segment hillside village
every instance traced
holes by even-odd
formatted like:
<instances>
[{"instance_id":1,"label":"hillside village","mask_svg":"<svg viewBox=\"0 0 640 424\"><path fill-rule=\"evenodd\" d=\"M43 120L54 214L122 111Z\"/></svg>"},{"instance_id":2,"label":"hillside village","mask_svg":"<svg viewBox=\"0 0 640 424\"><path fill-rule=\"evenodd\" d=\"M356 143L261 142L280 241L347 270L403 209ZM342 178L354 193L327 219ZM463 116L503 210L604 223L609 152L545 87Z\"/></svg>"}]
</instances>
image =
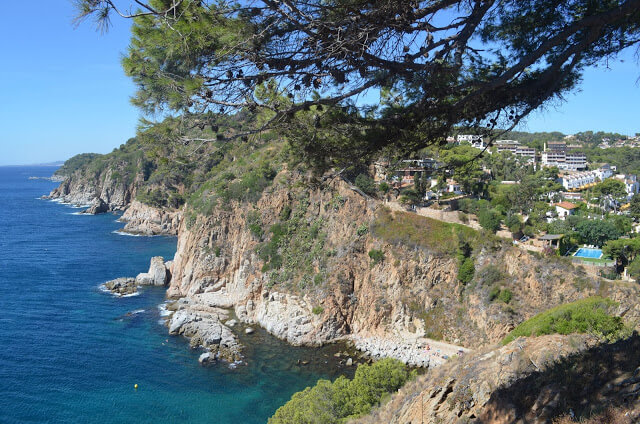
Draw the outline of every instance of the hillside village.
<instances>
[{"instance_id":1,"label":"hillside village","mask_svg":"<svg viewBox=\"0 0 640 424\"><path fill-rule=\"evenodd\" d=\"M374 165L374 180L390 205L430 217L484 229L511 240L520 247L543 254L564 256L594 269L597 275L613 278L635 279L640 277L640 263L631 263L635 253L625 246L623 253L611 254L611 245L622 240L629 240L640 231L640 184L635 174L618 172L618 166L608 163L589 162L584 143L569 135L560 141L544 142L542 150L512 139L497 140L489 146L480 135L463 134L447 138L447 145L441 149L424 152L422 156L397 160L379 160ZM611 142L617 147L630 147L639 141L635 138ZM458 163L456 168L448 168L445 163Z\"/></svg>"}]
</instances>

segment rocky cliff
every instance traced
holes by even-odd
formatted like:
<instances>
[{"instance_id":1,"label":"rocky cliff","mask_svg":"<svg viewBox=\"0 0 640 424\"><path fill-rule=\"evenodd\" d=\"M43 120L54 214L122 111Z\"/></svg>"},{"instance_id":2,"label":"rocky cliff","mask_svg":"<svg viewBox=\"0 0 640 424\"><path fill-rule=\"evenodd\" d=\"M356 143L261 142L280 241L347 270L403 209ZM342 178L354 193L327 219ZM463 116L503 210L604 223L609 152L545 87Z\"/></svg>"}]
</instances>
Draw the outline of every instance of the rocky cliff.
<instances>
[{"instance_id":1,"label":"rocky cliff","mask_svg":"<svg viewBox=\"0 0 640 424\"><path fill-rule=\"evenodd\" d=\"M610 282L591 276L562 259L541 259L495 239L477 237L473 255L477 272L471 283L465 285L457 279L458 261L453 250L442 243L400 243L392 237L377 234L374 230L381 220L403 223L399 230L407 231L406 222L413 222L411 230L427 241L445 229L455 241L456 226L434 227L435 221L405 213L387 211L381 203L362 195L345 181L337 179L324 183L304 182L304 176L284 171L276 179L276 183L253 205L238 203L220 205L209 216L193 215L182 221L179 228L178 247L172 270L173 278L167 295L211 307L233 307L240 320L261 325L273 334L294 344L315 345L346 338L374 356L392 356L414 365L438 364L460 350L475 349L497 342L519 323L552 306L597 294L621 301L620 312L635 327L640 320L640 310L633 300L639 291L635 285ZM496 288L514 293L508 303L491 298L491 290ZM270 250L275 237L277 253ZM374 250L382 257L374 260Z\"/></svg>"},{"instance_id":2,"label":"rocky cliff","mask_svg":"<svg viewBox=\"0 0 640 424\"><path fill-rule=\"evenodd\" d=\"M609 297L621 303L618 313L634 328L640 321L640 309L634 301L639 292L636 285L602 280L561 258L541 258L465 226L387 209L382 202L366 195L339 177L315 178L302 168L274 167L268 159L280 156L279 145L267 144L241 155L249 146L220 144L216 148L229 150L221 156L218 151L198 159L200 168L185 168L179 176L168 160L140 158L136 145L78 168L50 196L73 203L103 202L108 210L124 210L125 231L143 234L178 234L178 243L167 296L181 300L182 316L198 318L198 312L212 308L233 308L239 320L260 325L273 334L294 344L316 345L346 338L375 357L392 356L414 365L434 365L459 352L494 344L521 322L552 306L594 295ZM192 184L187 203L178 210L168 205L169 194L186 190L187 184ZM461 257L475 266L472 278L459 278ZM145 189L147 204L133 198Z\"/></svg>"},{"instance_id":3,"label":"rocky cliff","mask_svg":"<svg viewBox=\"0 0 640 424\"><path fill-rule=\"evenodd\" d=\"M457 358L406 385L389 402L369 416L357 420L357 424L378 423L548 423L555 418L566 416L570 422L602 413L609 406L622 412L617 420L594 420L601 423L632 423L640 419L640 337L636 335L629 339L610 344L601 344L593 337L582 335L553 335L534 338L520 338L506 346L493 350L483 350Z\"/></svg>"},{"instance_id":4,"label":"rocky cliff","mask_svg":"<svg viewBox=\"0 0 640 424\"><path fill-rule=\"evenodd\" d=\"M81 168L72 175L68 177L55 189L50 194L47 198L54 199L58 199L62 202L80 206L90 206L97 200L101 200L106 204L109 211L124 210L135 197L136 185L114 177L114 170L110 168L96 174Z\"/></svg>"}]
</instances>

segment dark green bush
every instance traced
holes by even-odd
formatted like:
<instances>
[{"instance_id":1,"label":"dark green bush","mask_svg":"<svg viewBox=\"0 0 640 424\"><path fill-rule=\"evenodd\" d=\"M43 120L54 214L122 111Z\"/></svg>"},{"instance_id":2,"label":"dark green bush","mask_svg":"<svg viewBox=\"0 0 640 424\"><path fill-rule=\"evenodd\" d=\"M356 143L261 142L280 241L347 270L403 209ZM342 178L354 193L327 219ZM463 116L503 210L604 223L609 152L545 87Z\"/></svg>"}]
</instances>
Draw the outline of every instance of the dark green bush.
<instances>
[{"instance_id":1,"label":"dark green bush","mask_svg":"<svg viewBox=\"0 0 640 424\"><path fill-rule=\"evenodd\" d=\"M360 365L357 370L354 379L350 380L342 376L336 379L333 383L327 380L319 380L317 384L293 395L287 403L278 409L268 422L270 424L343 423L370 412L372 407L380 402L383 397L396 391L416 374L409 371L405 365L394 359L387 358L370 365Z\"/></svg>"},{"instance_id":2,"label":"dark green bush","mask_svg":"<svg viewBox=\"0 0 640 424\"><path fill-rule=\"evenodd\" d=\"M372 196L376 194L377 188L375 183L373 179L368 176L364 174L359 174L355 180L355 185L361 190L365 193Z\"/></svg>"},{"instance_id":3,"label":"dark green bush","mask_svg":"<svg viewBox=\"0 0 640 424\"><path fill-rule=\"evenodd\" d=\"M472 279L474 275L475 271L475 267L473 259L469 257L465 257L460 263L458 270L458 274L457 276L459 281L465 284L469 283Z\"/></svg>"},{"instance_id":4,"label":"dark green bush","mask_svg":"<svg viewBox=\"0 0 640 424\"><path fill-rule=\"evenodd\" d=\"M496 286L491 289L489 293L489 300L492 301L496 299L500 294L500 288Z\"/></svg>"},{"instance_id":5,"label":"dark green bush","mask_svg":"<svg viewBox=\"0 0 640 424\"><path fill-rule=\"evenodd\" d=\"M483 229L495 233L500 227L501 218L500 214L496 211L492 209L483 209L478 212L478 220Z\"/></svg>"},{"instance_id":6,"label":"dark green bush","mask_svg":"<svg viewBox=\"0 0 640 424\"><path fill-rule=\"evenodd\" d=\"M498 296L498 300L499 300L507 304L510 302L513 296L512 292L508 289L503 289L505 290L501 290L499 295Z\"/></svg>"},{"instance_id":7,"label":"dark green bush","mask_svg":"<svg viewBox=\"0 0 640 424\"><path fill-rule=\"evenodd\" d=\"M384 255L383 251L376 249L371 249L368 253L369 256L372 260L374 264L376 264L384 260Z\"/></svg>"}]
</instances>

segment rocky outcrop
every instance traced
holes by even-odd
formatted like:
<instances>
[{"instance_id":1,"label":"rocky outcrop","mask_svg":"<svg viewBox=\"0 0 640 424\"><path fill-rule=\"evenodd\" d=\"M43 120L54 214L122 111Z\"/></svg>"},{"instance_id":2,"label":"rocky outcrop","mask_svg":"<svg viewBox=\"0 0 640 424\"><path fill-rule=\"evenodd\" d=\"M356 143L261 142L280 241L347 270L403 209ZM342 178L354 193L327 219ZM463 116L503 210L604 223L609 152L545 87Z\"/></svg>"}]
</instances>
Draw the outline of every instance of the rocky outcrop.
<instances>
[{"instance_id":1,"label":"rocky outcrop","mask_svg":"<svg viewBox=\"0 0 640 424\"><path fill-rule=\"evenodd\" d=\"M109 205L100 198L95 198L90 207L81 213L87 214L91 214L94 215L108 212L109 210Z\"/></svg>"},{"instance_id":2,"label":"rocky outcrop","mask_svg":"<svg viewBox=\"0 0 640 424\"><path fill-rule=\"evenodd\" d=\"M177 235L178 230L182 215L180 211L161 209L155 208L134 200L127 208L122 216L119 220L126 223L122 231L133 234L150 235Z\"/></svg>"},{"instance_id":3,"label":"rocky outcrop","mask_svg":"<svg viewBox=\"0 0 640 424\"><path fill-rule=\"evenodd\" d=\"M158 256L151 259L149 271L145 273L141 273L136 276L135 281L137 285L145 285L164 286L169 282L171 277L170 272L164 261L164 258Z\"/></svg>"},{"instance_id":4,"label":"rocky outcrop","mask_svg":"<svg viewBox=\"0 0 640 424\"><path fill-rule=\"evenodd\" d=\"M151 259L150 264L149 271L145 273L140 273L136 278L124 277L105 282L104 287L113 294L120 296L131 295L137 293L138 286L150 285L157 286L162 286L167 285L171 278L170 267L172 263L171 261L165 263L162 257L158 256Z\"/></svg>"},{"instance_id":5,"label":"rocky outcrop","mask_svg":"<svg viewBox=\"0 0 640 424\"><path fill-rule=\"evenodd\" d=\"M105 288L113 294L118 296L122 296L131 295L137 293L137 287L136 280L132 278L122 277L124 278L119 278L109 281L104 284Z\"/></svg>"},{"instance_id":6,"label":"rocky outcrop","mask_svg":"<svg viewBox=\"0 0 640 424\"><path fill-rule=\"evenodd\" d=\"M175 311L167 321L170 334L183 336L189 338L191 347L205 349L206 351L199 359L200 363L207 364L219 359L234 362L242 359L241 346L234 334L223 322L229 319L229 311L186 300L182 300L171 306Z\"/></svg>"},{"instance_id":7,"label":"rocky outcrop","mask_svg":"<svg viewBox=\"0 0 640 424\"><path fill-rule=\"evenodd\" d=\"M581 335L553 335L534 338L520 338L504 347L467 354L429 372L403 388L386 404L371 415L355 421L360 424L373 423L528 423L547 423L560 416L587 417L610 406L615 407L625 406L637 411L640 406L639 390L640 382L640 337L636 335L629 339L610 344L601 344L593 337Z\"/></svg>"},{"instance_id":8,"label":"rocky outcrop","mask_svg":"<svg viewBox=\"0 0 640 424\"><path fill-rule=\"evenodd\" d=\"M110 168L98 173L87 170L80 170L75 172L72 176L68 177L55 189L46 198L58 200L67 203L80 206L89 205L93 208L96 201L100 204L106 204L108 208L107 211L113 211L122 210L126 208L135 196L135 184L124 181Z\"/></svg>"}]
</instances>

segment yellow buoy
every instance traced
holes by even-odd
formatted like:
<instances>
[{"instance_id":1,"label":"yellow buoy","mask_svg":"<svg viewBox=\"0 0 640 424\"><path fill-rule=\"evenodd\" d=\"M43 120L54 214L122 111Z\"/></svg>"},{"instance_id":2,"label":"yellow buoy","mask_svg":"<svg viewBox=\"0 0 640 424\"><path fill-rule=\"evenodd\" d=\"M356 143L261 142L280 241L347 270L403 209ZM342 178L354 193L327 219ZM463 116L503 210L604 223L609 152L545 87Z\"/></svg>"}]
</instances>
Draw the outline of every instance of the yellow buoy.
<instances>
[{"instance_id":1,"label":"yellow buoy","mask_svg":"<svg viewBox=\"0 0 640 424\"><path fill-rule=\"evenodd\" d=\"M138 389L138 384L134 384L134 389Z\"/></svg>"}]
</instances>

